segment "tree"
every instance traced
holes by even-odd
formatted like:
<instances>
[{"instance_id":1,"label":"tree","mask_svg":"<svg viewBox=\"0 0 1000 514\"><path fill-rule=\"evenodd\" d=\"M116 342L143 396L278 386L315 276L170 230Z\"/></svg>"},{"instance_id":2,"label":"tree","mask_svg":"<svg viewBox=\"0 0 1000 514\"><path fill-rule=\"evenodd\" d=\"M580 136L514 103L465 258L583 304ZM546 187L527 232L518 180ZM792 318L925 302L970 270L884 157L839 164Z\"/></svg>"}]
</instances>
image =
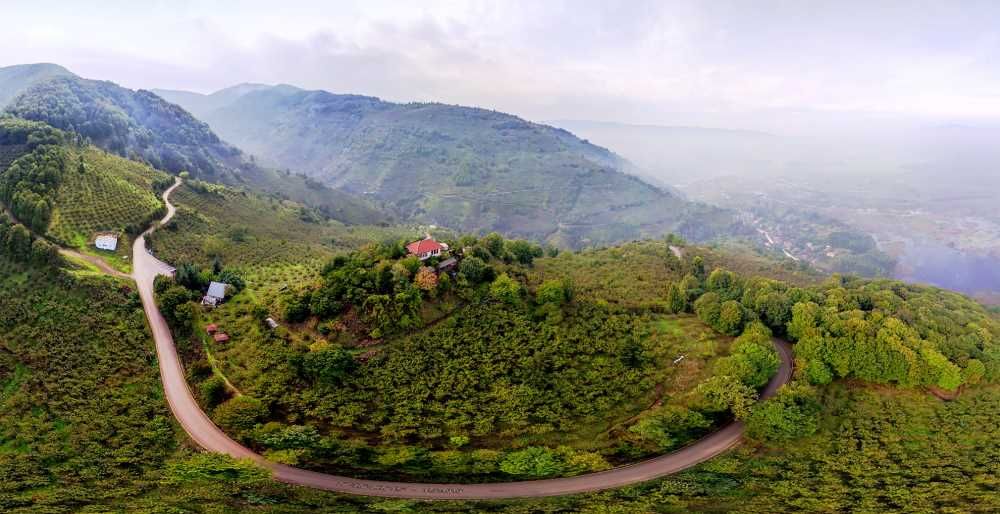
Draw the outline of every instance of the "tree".
<instances>
[{"instance_id":1,"label":"tree","mask_svg":"<svg viewBox=\"0 0 1000 514\"><path fill-rule=\"evenodd\" d=\"M507 454L500 463L500 470L505 473L521 477L532 478L546 477L562 473L565 466L551 449L543 447L529 447L522 450L514 451Z\"/></svg>"},{"instance_id":2,"label":"tree","mask_svg":"<svg viewBox=\"0 0 1000 514\"><path fill-rule=\"evenodd\" d=\"M223 428L235 434L240 435L254 428L258 421L268 414L268 409L260 400L243 394L230 399L216 407L213 413L213 419Z\"/></svg>"},{"instance_id":3,"label":"tree","mask_svg":"<svg viewBox=\"0 0 1000 514\"><path fill-rule=\"evenodd\" d=\"M564 280L550 279L543 282L536 291L536 302L540 304L551 304L559 306L570 300L569 289Z\"/></svg>"},{"instance_id":4,"label":"tree","mask_svg":"<svg viewBox=\"0 0 1000 514\"><path fill-rule=\"evenodd\" d=\"M505 273L501 273L492 283L490 287L490 292L491 296L508 304L515 304L519 302L521 298L521 288L520 283L510 277Z\"/></svg>"},{"instance_id":5,"label":"tree","mask_svg":"<svg viewBox=\"0 0 1000 514\"><path fill-rule=\"evenodd\" d=\"M350 353L340 348L332 347L327 347L316 351L310 351L303 356L301 365L303 374L317 383L329 386L335 385L353 368L354 360Z\"/></svg>"},{"instance_id":6,"label":"tree","mask_svg":"<svg viewBox=\"0 0 1000 514\"><path fill-rule=\"evenodd\" d=\"M31 253L33 262L44 265L49 264L55 264L59 258L58 247L40 238L36 238L32 244L32 248Z\"/></svg>"},{"instance_id":7,"label":"tree","mask_svg":"<svg viewBox=\"0 0 1000 514\"><path fill-rule=\"evenodd\" d=\"M695 312L699 318L708 325L714 327L718 326L721 308L720 298L718 294L713 292L709 292L702 295L695 301L694 306Z\"/></svg>"},{"instance_id":8,"label":"tree","mask_svg":"<svg viewBox=\"0 0 1000 514\"><path fill-rule=\"evenodd\" d=\"M534 258L543 256L543 251L541 247L535 244L521 240L507 241L505 245L507 251L511 254L518 263L525 265L531 265Z\"/></svg>"},{"instance_id":9,"label":"tree","mask_svg":"<svg viewBox=\"0 0 1000 514\"><path fill-rule=\"evenodd\" d=\"M686 295L681 290L677 283L671 283L667 290L666 300L668 308L671 313L678 313L685 312L688 308Z\"/></svg>"},{"instance_id":10,"label":"tree","mask_svg":"<svg viewBox=\"0 0 1000 514\"><path fill-rule=\"evenodd\" d=\"M629 432L636 435L641 439L654 445L656 450L665 451L675 448L697 437L705 429L711 426L711 421L700 413L678 405L665 405L640 418L638 422L629 428Z\"/></svg>"},{"instance_id":11,"label":"tree","mask_svg":"<svg viewBox=\"0 0 1000 514\"><path fill-rule=\"evenodd\" d=\"M258 466L248 459L237 460L227 455L216 453L207 453L198 452L185 459L174 461L168 464L164 477L166 483L172 485L180 485L193 482L198 483L224 483L240 489L252 489L257 488L268 482L271 477L270 472Z\"/></svg>"},{"instance_id":12,"label":"tree","mask_svg":"<svg viewBox=\"0 0 1000 514\"><path fill-rule=\"evenodd\" d=\"M423 266L418 271L414 278L414 284L418 288L429 293L433 293L438 285L438 277L433 268L425 266Z\"/></svg>"},{"instance_id":13,"label":"tree","mask_svg":"<svg viewBox=\"0 0 1000 514\"><path fill-rule=\"evenodd\" d=\"M480 242L485 248L491 254L493 258L502 259L504 256L505 241L501 235L495 232L492 232L482 238Z\"/></svg>"},{"instance_id":14,"label":"tree","mask_svg":"<svg viewBox=\"0 0 1000 514\"><path fill-rule=\"evenodd\" d=\"M695 256L692 261L692 272L695 277L699 279L699 281L706 279L706 272L703 259L701 256Z\"/></svg>"},{"instance_id":15,"label":"tree","mask_svg":"<svg viewBox=\"0 0 1000 514\"><path fill-rule=\"evenodd\" d=\"M215 375L212 375L200 384L199 391L202 401L210 407L214 407L224 400L226 393L225 384L222 378Z\"/></svg>"},{"instance_id":16,"label":"tree","mask_svg":"<svg viewBox=\"0 0 1000 514\"><path fill-rule=\"evenodd\" d=\"M787 326L787 332L790 339L797 341L803 338L817 333L817 326L820 321L820 307L816 304L812 302L800 302L792 306L792 316Z\"/></svg>"},{"instance_id":17,"label":"tree","mask_svg":"<svg viewBox=\"0 0 1000 514\"><path fill-rule=\"evenodd\" d=\"M492 280L492 268L479 258L473 256L471 257L465 257L460 263L458 268L460 274L464 276L471 284L477 284L488 280Z\"/></svg>"},{"instance_id":18,"label":"tree","mask_svg":"<svg viewBox=\"0 0 1000 514\"><path fill-rule=\"evenodd\" d=\"M756 392L750 387L733 377L722 375L716 375L699 384L694 392L696 396L696 403L699 409L709 412L721 412L729 410L739 419L745 419L749 412L750 407L757 398Z\"/></svg>"},{"instance_id":19,"label":"tree","mask_svg":"<svg viewBox=\"0 0 1000 514\"><path fill-rule=\"evenodd\" d=\"M739 334L743 327L743 308L740 303L734 300L730 300L722 303L720 309L718 320L716 328L724 334L732 336Z\"/></svg>"},{"instance_id":20,"label":"tree","mask_svg":"<svg viewBox=\"0 0 1000 514\"><path fill-rule=\"evenodd\" d=\"M803 384L792 385L788 383L779 389L776 396L766 401L755 404L746 420L747 432L750 437L774 442L794 439L814 434L819 428L819 415L821 408L813 388Z\"/></svg>"}]
</instances>

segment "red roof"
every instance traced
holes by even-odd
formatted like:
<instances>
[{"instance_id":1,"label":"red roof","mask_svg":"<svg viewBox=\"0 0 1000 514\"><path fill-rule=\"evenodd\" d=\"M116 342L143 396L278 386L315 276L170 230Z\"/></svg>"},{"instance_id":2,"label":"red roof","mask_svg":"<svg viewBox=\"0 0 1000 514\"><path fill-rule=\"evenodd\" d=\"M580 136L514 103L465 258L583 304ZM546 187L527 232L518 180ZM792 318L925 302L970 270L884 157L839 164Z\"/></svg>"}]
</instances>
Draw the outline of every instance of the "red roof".
<instances>
[{"instance_id":1,"label":"red roof","mask_svg":"<svg viewBox=\"0 0 1000 514\"><path fill-rule=\"evenodd\" d=\"M225 342L229 340L229 336L227 334L223 333L219 333L214 335L214 340L217 342Z\"/></svg>"},{"instance_id":2,"label":"red roof","mask_svg":"<svg viewBox=\"0 0 1000 514\"><path fill-rule=\"evenodd\" d=\"M437 250L439 251L445 248L443 245L431 238L427 238L419 241L413 242L407 245L406 248L410 253L419 255Z\"/></svg>"},{"instance_id":3,"label":"red roof","mask_svg":"<svg viewBox=\"0 0 1000 514\"><path fill-rule=\"evenodd\" d=\"M218 328L216 324L210 324L205 327L206 332L210 334L215 333L218 329Z\"/></svg>"}]
</instances>

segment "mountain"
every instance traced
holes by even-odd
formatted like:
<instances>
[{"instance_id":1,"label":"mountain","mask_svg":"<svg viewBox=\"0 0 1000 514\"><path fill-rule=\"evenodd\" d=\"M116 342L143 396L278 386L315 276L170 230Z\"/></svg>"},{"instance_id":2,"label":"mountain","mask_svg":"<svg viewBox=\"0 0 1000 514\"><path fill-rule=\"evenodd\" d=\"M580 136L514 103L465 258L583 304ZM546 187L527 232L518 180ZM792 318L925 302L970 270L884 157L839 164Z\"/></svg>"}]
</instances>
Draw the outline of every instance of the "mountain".
<instances>
[{"instance_id":1,"label":"mountain","mask_svg":"<svg viewBox=\"0 0 1000 514\"><path fill-rule=\"evenodd\" d=\"M35 64L16 65L7 67L0 67L0 108L4 107L18 95L35 84L57 77L75 77L70 71L56 64L41 63Z\"/></svg>"},{"instance_id":2,"label":"mountain","mask_svg":"<svg viewBox=\"0 0 1000 514\"><path fill-rule=\"evenodd\" d=\"M263 163L303 172L327 185L374 198L401 216L466 231L494 231L571 246L607 243L676 231L698 241L740 230L727 212L690 203L677 195L622 172L629 164L607 149L585 142L567 131L486 109L427 103L396 104L372 97L303 90L289 86L239 86L210 95L166 93L167 97L200 115L220 136L261 159ZM205 112L206 105L217 106Z\"/></svg>"},{"instance_id":3,"label":"mountain","mask_svg":"<svg viewBox=\"0 0 1000 514\"><path fill-rule=\"evenodd\" d=\"M4 110L11 116L38 121L75 134L101 148L127 158L144 161L156 168L173 173L187 171L196 177L212 181L245 186L310 204L333 218L350 223L368 223L386 220L385 215L364 201L322 185L303 176L280 172L260 166L236 147L224 142L205 124L177 105L168 102L151 92L143 90L134 91L110 82L84 79L71 74L40 78L27 88L3 90L4 95L16 94ZM15 75L9 68L0 68L0 73ZM15 86L24 86L25 80L9 82Z\"/></svg>"},{"instance_id":4,"label":"mountain","mask_svg":"<svg viewBox=\"0 0 1000 514\"><path fill-rule=\"evenodd\" d=\"M228 105L247 93L273 87L269 85L246 83L230 87L207 95L193 92L178 90L152 89L154 93L172 103L181 105L193 115L200 118L215 110Z\"/></svg>"}]
</instances>

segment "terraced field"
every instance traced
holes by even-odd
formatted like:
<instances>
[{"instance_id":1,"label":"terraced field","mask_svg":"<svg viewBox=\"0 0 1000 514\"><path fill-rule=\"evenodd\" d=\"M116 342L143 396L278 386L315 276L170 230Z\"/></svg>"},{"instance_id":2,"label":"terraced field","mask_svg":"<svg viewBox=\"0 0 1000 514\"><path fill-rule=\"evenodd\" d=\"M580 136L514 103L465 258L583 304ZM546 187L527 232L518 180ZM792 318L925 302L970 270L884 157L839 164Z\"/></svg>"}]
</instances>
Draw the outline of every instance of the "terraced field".
<instances>
[{"instance_id":1,"label":"terraced field","mask_svg":"<svg viewBox=\"0 0 1000 514\"><path fill-rule=\"evenodd\" d=\"M169 176L146 165L120 158L91 147L84 149L67 149L69 164L57 193L49 235L65 245L81 248L88 246L97 232L134 232L136 228L142 227L159 214L163 203L157 198L156 190L169 180Z\"/></svg>"}]
</instances>

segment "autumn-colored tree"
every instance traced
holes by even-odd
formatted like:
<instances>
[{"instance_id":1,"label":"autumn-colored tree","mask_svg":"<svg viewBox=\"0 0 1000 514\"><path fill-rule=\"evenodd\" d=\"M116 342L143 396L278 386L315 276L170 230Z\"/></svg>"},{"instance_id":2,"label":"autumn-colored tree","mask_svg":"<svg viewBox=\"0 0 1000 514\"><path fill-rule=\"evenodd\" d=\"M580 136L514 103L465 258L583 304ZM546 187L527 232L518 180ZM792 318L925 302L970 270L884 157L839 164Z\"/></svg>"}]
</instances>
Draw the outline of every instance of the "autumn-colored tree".
<instances>
[{"instance_id":1,"label":"autumn-colored tree","mask_svg":"<svg viewBox=\"0 0 1000 514\"><path fill-rule=\"evenodd\" d=\"M427 292L434 292L438 284L438 277L432 267L423 266L418 271L414 278L414 284L420 289Z\"/></svg>"}]
</instances>

